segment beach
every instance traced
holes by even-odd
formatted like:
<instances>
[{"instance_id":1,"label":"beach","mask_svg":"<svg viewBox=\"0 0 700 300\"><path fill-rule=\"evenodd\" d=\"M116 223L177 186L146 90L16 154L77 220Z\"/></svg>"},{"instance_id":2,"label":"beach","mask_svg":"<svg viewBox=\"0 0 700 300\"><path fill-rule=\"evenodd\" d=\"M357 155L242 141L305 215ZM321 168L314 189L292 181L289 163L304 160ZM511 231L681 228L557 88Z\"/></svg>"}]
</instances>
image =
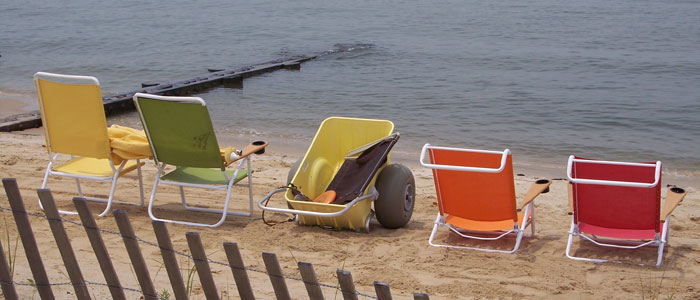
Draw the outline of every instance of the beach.
<instances>
[{"instance_id":1,"label":"beach","mask_svg":"<svg viewBox=\"0 0 700 300\"><path fill-rule=\"evenodd\" d=\"M298 225L288 221L289 215L266 213L266 219L281 222L271 227L262 222L260 209L256 208L252 217L229 216L219 228L200 228L169 224L168 229L176 250L189 254L185 233L196 230L201 236L208 258L220 262L228 261L221 243L237 242L245 264L250 269L265 270L261 252L276 253L285 275L299 277L296 261L312 262L320 282L336 286L336 269L351 271L358 292L374 296L373 281L382 281L390 285L394 299L412 299L413 292L428 293L431 299L655 299L652 294L661 299L700 299L700 195L697 177L664 174L663 184L677 184L690 192L671 218L670 242L665 251L663 265L655 268L656 247L634 251L613 249L574 242L575 254L626 261L626 263L596 263L573 261L564 256L571 217L567 213L567 190L563 165L553 168L523 161L514 155L516 194L520 203L531 183L540 178L554 179L549 192L535 199L536 233L532 238L525 237L517 254L502 254L432 247L427 244L437 210L436 197L431 171L418 165L418 148L414 151L392 156L392 160L410 167L416 180L416 200L412 219L406 227L394 230L382 228L376 220L372 220L370 234ZM42 128L0 134L0 178L16 178L28 212L41 214L36 191L40 186L48 160ZM254 201L260 200L267 192L284 185L289 167L306 152L302 142L274 139L264 155L253 156L254 180ZM29 216L51 283L70 282L46 219ZM85 277L90 282L105 282L83 227L63 222ZM165 217L186 218L191 221L216 222L217 215L202 213L183 213L176 188L159 189L155 213ZM120 236L111 234L102 234L123 286L136 289L140 288ZM157 291L171 290L158 247L142 243L140 247ZM115 204L113 208L126 210L136 234L141 239L155 243L156 239L145 207ZM76 194L74 180L51 177L48 185L60 209L74 210L71 199ZM239 299L230 269L219 264L210 264L219 293L223 299ZM17 230L10 211L0 210L5 223L0 232L5 253L15 248ZM131 173L119 180L116 199L136 202L139 196L137 181ZM271 299L275 296L267 275L256 272L248 272L256 296L260 299ZM27 284L32 277L23 249L18 247L13 280ZM193 204L215 207L214 201L224 197L208 192L197 192ZM156 168L149 159L144 166L144 182L147 202ZM223 141L239 148L261 136L218 136ZM294 299L307 299L304 283L294 280L286 280ZM118 232L114 217L110 214L105 217L96 217L99 228ZM232 199L232 209L246 207L246 192L240 187ZM73 299L73 289L66 285L53 287L58 299ZM89 290L95 299L109 298L109 292L105 286L90 285ZM441 229L436 238L438 242L463 243L456 236ZM105 194L107 186L89 182L83 185L87 193ZM38 297L31 286L17 286L23 300ZM196 275L192 291L192 300L205 298ZM193 266L192 260L177 256L184 277ZM326 299L342 299L336 290L323 287ZM283 199L279 197L270 201L270 206L285 207ZM0 195L0 207L10 207L4 191ZM507 248L514 239L507 239L494 246ZM90 204L93 214L105 208L100 204ZM139 299L139 293L127 291L127 299ZM79 216L64 216L65 220L80 222ZM641 262L652 266L638 266ZM115 118L108 118L109 125Z\"/></svg>"}]
</instances>

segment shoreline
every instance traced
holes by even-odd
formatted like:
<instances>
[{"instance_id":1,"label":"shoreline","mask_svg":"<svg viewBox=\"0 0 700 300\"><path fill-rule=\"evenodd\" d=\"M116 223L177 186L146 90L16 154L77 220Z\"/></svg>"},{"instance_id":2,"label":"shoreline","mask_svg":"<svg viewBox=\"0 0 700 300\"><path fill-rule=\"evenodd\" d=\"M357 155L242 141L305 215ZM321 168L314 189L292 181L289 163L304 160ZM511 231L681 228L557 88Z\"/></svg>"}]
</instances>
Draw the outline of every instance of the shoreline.
<instances>
[{"instance_id":1,"label":"shoreline","mask_svg":"<svg viewBox=\"0 0 700 300\"><path fill-rule=\"evenodd\" d=\"M286 222L267 227L261 220L261 210L256 207L252 217L229 216L219 228L200 228L170 224L168 228L176 250L187 252L186 232L198 231L205 243L205 249L211 259L224 262L228 260L221 248L222 242L238 242L246 266L261 270L265 268L260 256L261 252L276 253L286 275L297 276L296 261L313 262L320 283L334 283L337 268L351 271L358 291L372 295L372 281L390 282L394 296L406 296L416 292L424 292L436 299L506 298L604 298L613 293L620 299L640 299L640 289L620 290L620 286L639 286L640 278L656 283L642 289L654 288L664 294L674 293L681 297L697 298L700 294L697 283L700 278L700 252L698 248L700 241L700 196L695 189L688 186L689 194L673 215L670 244L666 249L663 268L635 266L634 263L648 263L656 258L656 247L633 252L589 246L577 242L576 247L585 253L632 260L627 264L597 264L573 261L564 256L571 217L567 214L567 190L564 181L553 181L549 192L535 199L537 219L536 236L524 239L519 251L514 255L432 247L427 243L437 211L435 190L431 171L419 165L416 154L396 152L392 160L406 165L412 170L416 185L416 200L412 219L406 227L393 230L383 228L374 218L370 223L370 234L332 230ZM15 177L20 188L27 211L40 213L36 191L41 184L48 159L41 128L0 134L0 178ZM289 141L270 139L271 144L264 155L254 156L254 201L284 184L291 164L303 155L310 141L302 140ZM45 219L31 217L30 221L41 249L55 249L41 254L52 282L66 282L65 276L58 271L64 267ZM178 190L172 187L163 187L154 206L156 215L197 222L212 222L217 216L204 213L192 213L182 210ZM96 262L83 227L65 225L75 250L83 254L78 258L85 276L101 283L102 276ZM557 178L561 171L536 164L525 164L516 157L515 172L525 174L515 178L517 202L521 201L531 183L542 177ZM136 279L129 276L131 264L120 237L108 235L104 238L110 246L110 255L124 286L137 287ZM113 208L126 210L137 235L147 241L156 241L146 207L116 204ZM70 199L75 195L75 180L52 177L48 185L60 209L73 210ZM143 245L144 256L158 291L170 288L167 272L155 273L162 266L158 249ZM116 198L132 202L139 197L138 186L133 174L119 181ZM235 293L230 267L211 265L217 285ZM275 298L268 279L251 273L254 291L261 298ZM219 206L222 194L208 191L191 196L192 205ZM240 147L261 136L221 136L220 144ZM155 167L149 159L143 168L146 202L151 191ZM17 253L16 278L33 278L21 249ZM231 200L231 209L238 210L245 206L247 196L239 188ZM96 220L100 228L117 231L112 214ZM106 188L98 183L87 182L82 185L87 194L102 194ZM302 298L306 293L304 284L289 282L290 293ZM109 297L108 289L90 285L90 292L97 299ZM436 236L442 243L457 240L443 228ZM14 224L0 230L3 237L8 231L13 244L17 234ZM278 221L288 220L288 215L270 213L265 217ZM0 192L0 206L9 207L6 194ZM274 198L269 205L284 207L283 199ZM71 286L55 287L57 293L71 292ZM31 287L19 286L18 293L31 294ZM204 296L196 282L193 298ZM93 213L104 208L103 204L91 204ZM11 225L12 216L3 210L2 214ZM68 220L79 222L79 216L63 216ZM508 246L512 239L496 245ZM325 290L325 295L332 295L335 290ZM658 286L659 278L668 278Z\"/></svg>"}]
</instances>

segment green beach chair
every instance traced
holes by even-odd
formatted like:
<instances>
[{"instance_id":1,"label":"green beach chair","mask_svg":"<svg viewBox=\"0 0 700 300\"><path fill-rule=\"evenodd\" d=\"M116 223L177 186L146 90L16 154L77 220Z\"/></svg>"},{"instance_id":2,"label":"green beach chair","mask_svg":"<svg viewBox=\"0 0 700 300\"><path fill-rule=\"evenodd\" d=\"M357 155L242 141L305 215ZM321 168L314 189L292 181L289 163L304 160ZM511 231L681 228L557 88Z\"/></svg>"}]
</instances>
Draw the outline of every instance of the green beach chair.
<instances>
[{"instance_id":1,"label":"green beach chair","mask_svg":"<svg viewBox=\"0 0 700 300\"><path fill-rule=\"evenodd\" d=\"M199 97L170 97L136 93L133 99L151 147L153 158L157 166L157 173L148 206L148 212L151 219L178 224L208 227L217 227L224 222L227 214L251 216L253 211L252 174L250 155L263 149L265 145L253 149L246 147L240 155L228 163L222 156L205 102ZM179 186L182 203L185 209L194 211L222 213L220 220L213 224L208 224L157 218L153 213L153 207L158 187L160 183ZM225 202L221 210L187 206L184 187L226 190ZM249 204L248 210L241 212L228 210L233 186L243 186L248 188ZM227 166L235 161L241 161L234 170L226 170ZM174 170L164 173L167 165L177 166ZM247 176L248 184L236 184Z\"/></svg>"}]
</instances>

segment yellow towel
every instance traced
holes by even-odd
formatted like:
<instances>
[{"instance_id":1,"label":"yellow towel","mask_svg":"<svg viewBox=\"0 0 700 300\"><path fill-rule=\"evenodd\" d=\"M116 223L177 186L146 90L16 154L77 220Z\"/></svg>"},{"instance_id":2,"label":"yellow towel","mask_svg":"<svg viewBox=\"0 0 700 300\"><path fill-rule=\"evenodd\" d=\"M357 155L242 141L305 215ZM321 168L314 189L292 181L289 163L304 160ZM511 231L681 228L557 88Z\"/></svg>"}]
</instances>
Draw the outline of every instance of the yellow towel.
<instances>
[{"instance_id":1,"label":"yellow towel","mask_svg":"<svg viewBox=\"0 0 700 300\"><path fill-rule=\"evenodd\" d=\"M114 164L120 164L123 160L132 159L137 159L152 158L150 146L144 131L118 125L113 125L107 128L110 141L110 145L112 149L111 158ZM226 166L231 163L230 154L236 150L234 147L220 147L220 152Z\"/></svg>"},{"instance_id":2,"label":"yellow towel","mask_svg":"<svg viewBox=\"0 0 700 300\"><path fill-rule=\"evenodd\" d=\"M112 149L111 157L114 164L120 164L123 160L132 159L136 159L151 158L151 151L148 140L144 131L117 125L113 125L107 128L110 141L110 145Z\"/></svg>"}]
</instances>

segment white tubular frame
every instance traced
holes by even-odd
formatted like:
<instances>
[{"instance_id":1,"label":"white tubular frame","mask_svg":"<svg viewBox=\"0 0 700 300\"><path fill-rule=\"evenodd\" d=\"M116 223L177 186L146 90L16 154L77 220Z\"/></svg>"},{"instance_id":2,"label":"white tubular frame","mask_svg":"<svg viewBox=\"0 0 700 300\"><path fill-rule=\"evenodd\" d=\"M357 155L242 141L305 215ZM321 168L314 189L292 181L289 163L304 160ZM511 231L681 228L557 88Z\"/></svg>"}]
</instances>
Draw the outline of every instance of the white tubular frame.
<instances>
[{"instance_id":1,"label":"white tubular frame","mask_svg":"<svg viewBox=\"0 0 700 300\"><path fill-rule=\"evenodd\" d=\"M429 240L429 245L437 247L475 250L479 251L495 253L503 253L510 254L514 253L518 250L527 227L531 224L531 232L528 237L534 236L535 232L534 202L530 202L526 207L522 223L519 227L516 221L514 224L514 228L510 230L503 232L498 231L494 232L480 232L478 233L495 234L501 234L491 238L474 236L465 234L459 229L445 222L445 217L438 212ZM516 239L515 244L512 250L503 250L451 245L434 243L434 239L439 226L448 226L450 230L464 238L483 240L497 240L510 234L516 234Z\"/></svg>"},{"instance_id":2,"label":"white tubular frame","mask_svg":"<svg viewBox=\"0 0 700 300\"><path fill-rule=\"evenodd\" d=\"M110 159L109 163L114 175L106 177L81 175L56 171L52 169L60 153L52 152L50 136L48 132L48 128L45 125L43 129L47 144L47 148L49 152L49 161L43 180L41 188L46 189L49 175L75 178L79 196L87 200L97 202L107 203L106 209L97 216L102 217L109 213L112 205L114 203L144 206L144 194L142 173L140 160L136 159L137 168L140 193L140 203L135 203L119 201L114 200L117 181L128 160L124 160L117 169ZM43 101L38 83L38 79L43 79L66 83L92 85L100 86L98 79L91 76L67 75L44 72L38 72L33 75L40 108L43 111ZM107 198L89 197L84 196L80 184L80 179L94 180L96 181L111 182L110 191ZM77 212L62 210L58 210L59 214L77 215ZM43 112L41 115L43 124L47 124ZM42 210L44 209L41 201L38 201L39 206Z\"/></svg>"},{"instance_id":3,"label":"white tubular frame","mask_svg":"<svg viewBox=\"0 0 700 300\"><path fill-rule=\"evenodd\" d=\"M534 205L534 201L529 203L526 207L522 224L514 223L513 229L506 231L478 232L478 233L498 235L494 237L482 237L466 234L459 228L446 223L446 216L443 216L438 212L428 243L432 246L450 248L465 249L496 253L515 253L519 248L526 228L531 224L531 234L528 236L534 236L535 232ZM508 156L512 152L508 149L496 151L433 146L427 143L422 148L420 159L420 163L425 167L435 169L470 172L491 173L498 173L504 170ZM429 163L425 161L427 152L432 149L478 153L501 154L500 166L496 168L473 167L437 164ZM439 226L446 226L461 237L480 240L498 240L510 234L516 234L516 239L515 244L512 250L503 250L441 244L435 243L434 239Z\"/></svg>"},{"instance_id":4,"label":"white tubular frame","mask_svg":"<svg viewBox=\"0 0 700 300\"><path fill-rule=\"evenodd\" d=\"M626 162L608 161L596 160L576 159L573 154L568 158L567 173L567 177L571 182L581 184L590 184L605 185L629 187L640 187L647 188L656 186L659 182L661 173L661 162L659 161L653 164L645 163L636 163ZM643 182L633 182L621 181L603 180L589 179L573 178L572 174L573 162L582 163L602 164L631 166L650 167L655 167L655 179L653 183Z\"/></svg>"},{"instance_id":5,"label":"white tubular frame","mask_svg":"<svg viewBox=\"0 0 700 300\"><path fill-rule=\"evenodd\" d=\"M229 182L225 185L216 185L196 184L182 183L174 181L164 180L160 179L167 164L161 162L156 175L152 192L149 200L148 211L149 217L153 220L184 225L204 227L217 227L221 225L229 214L241 216L251 216L253 212L253 193L252 188L253 184L252 177L250 156L242 159L235 170L233 176L229 177L224 169L223 175ZM218 221L212 224L182 221L170 219L164 219L156 217L153 213L153 206L155 199L157 188L159 183L178 186L180 190L181 201L185 210L214 213L221 213L222 215ZM187 205L183 187L192 187L208 189L222 190L226 190L226 196L223 209L220 210L194 207ZM248 187L249 206L247 211L232 211L228 210L233 186L237 186ZM235 179L245 163L247 166L248 175L247 173L248 184L234 184Z\"/></svg>"},{"instance_id":6,"label":"white tubular frame","mask_svg":"<svg viewBox=\"0 0 700 300\"><path fill-rule=\"evenodd\" d=\"M258 207L263 210L275 212L294 214L310 216L321 217L336 217L341 215L345 213L349 210L358 202L370 198L372 202L378 198L379 194L375 187L370 187L369 193L366 195L358 197L354 199L350 202L344 205L345 207L341 210L336 212L328 213L317 212L301 210L280 208L268 207L264 206L262 203L271 198L274 194L282 192L287 190L286 186L282 188L279 188L270 192L264 197L258 201Z\"/></svg>"},{"instance_id":7,"label":"white tubular frame","mask_svg":"<svg viewBox=\"0 0 700 300\"><path fill-rule=\"evenodd\" d=\"M657 256L656 267L661 267L664 248L667 242L670 218L669 215L665 220L661 234L657 234L654 239L646 242L641 241L633 246L628 246L617 244L610 242L604 243L605 240L594 237L589 237L580 232L577 224L575 224L575 220L572 215L572 220L570 229L568 233L569 237L568 238L566 250L566 256L571 259L575 260L599 263L607 262L624 263L620 261L612 261L604 259L587 258L585 257L575 256L571 254L571 249L573 242L573 236L579 236L582 240L586 240L600 246L612 247L626 249L635 249L650 245L659 247ZM614 242L624 243L624 240ZM638 264L642 266L646 264Z\"/></svg>"},{"instance_id":8,"label":"white tubular frame","mask_svg":"<svg viewBox=\"0 0 700 300\"><path fill-rule=\"evenodd\" d=\"M52 170L52 167L59 153L55 153L52 157L50 154L50 160L45 173L41 189L45 189L47 185L49 175L68 177L75 178L79 196L90 201L106 203L107 205L105 209L98 216L102 217L108 214L113 203L144 206L144 193L141 166L140 160L136 160L140 193L140 203L135 203L113 200L115 193L117 181L120 175L128 160L123 161L117 169L115 167L111 160L109 162L113 172L114 172L112 176L102 177L81 175L62 172ZM79 179L95 180L96 181L111 182L111 186L108 198L88 197L83 195ZM57 210L61 214L74 215L78 214L77 212L62 210ZM39 205L42 210L44 209L42 204L39 200Z\"/></svg>"},{"instance_id":9,"label":"white tubular frame","mask_svg":"<svg viewBox=\"0 0 700 300\"><path fill-rule=\"evenodd\" d=\"M420 159L420 163L424 166L432 169L436 169L460 171L478 172L489 173L498 173L502 171L505 167L507 156L511 153L509 149L505 149L504 151L495 151L471 149L458 148L444 147L433 146L427 143L423 147L421 152ZM479 153L502 154L501 162L499 168L494 168L472 167L448 165L436 164L429 163L425 162L426 154L429 149L448 150L452 151L471 152Z\"/></svg>"}]
</instances>

